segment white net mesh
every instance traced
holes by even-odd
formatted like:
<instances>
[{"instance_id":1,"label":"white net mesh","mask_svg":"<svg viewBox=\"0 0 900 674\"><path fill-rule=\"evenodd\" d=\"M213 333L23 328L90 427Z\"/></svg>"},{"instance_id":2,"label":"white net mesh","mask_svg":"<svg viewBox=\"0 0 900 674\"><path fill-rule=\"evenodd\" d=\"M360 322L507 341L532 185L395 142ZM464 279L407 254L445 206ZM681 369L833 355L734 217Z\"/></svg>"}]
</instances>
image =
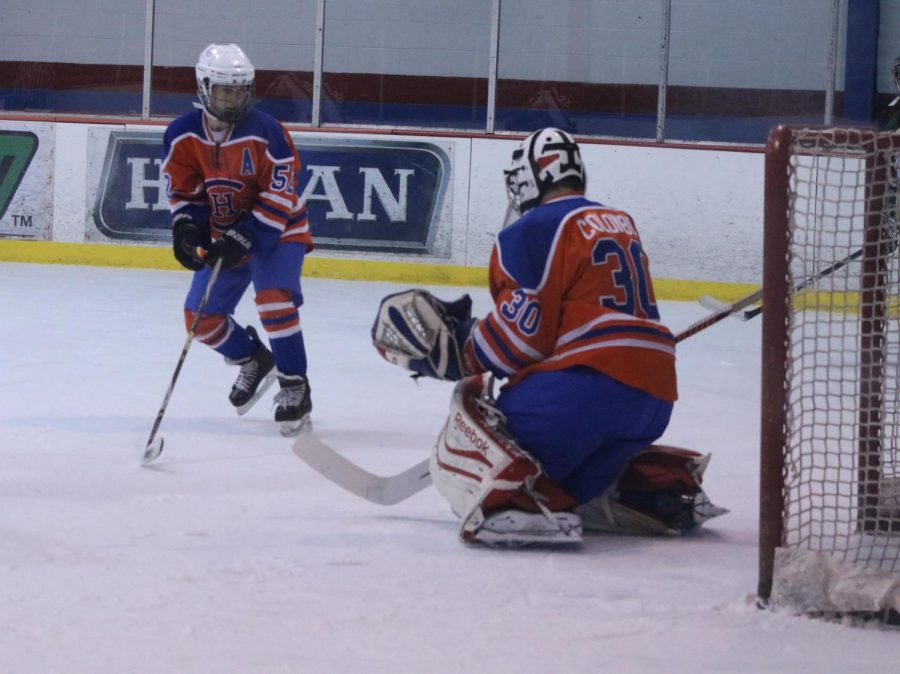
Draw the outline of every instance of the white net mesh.
<instances>
[{"instance_id":1,"label":"white net mesh","mask_svg":"<svg viewBox=\"0 0 900 674\"><path fill-rule=\"evenodd\" d=\"M900 264L895 237L896 196L895 142L885 134L831 130L795 130L790 160L789 232L787 337L783 547L809 550L874 570L900 575L900 403L900 311Z\"/></svg>"}]
</instances>

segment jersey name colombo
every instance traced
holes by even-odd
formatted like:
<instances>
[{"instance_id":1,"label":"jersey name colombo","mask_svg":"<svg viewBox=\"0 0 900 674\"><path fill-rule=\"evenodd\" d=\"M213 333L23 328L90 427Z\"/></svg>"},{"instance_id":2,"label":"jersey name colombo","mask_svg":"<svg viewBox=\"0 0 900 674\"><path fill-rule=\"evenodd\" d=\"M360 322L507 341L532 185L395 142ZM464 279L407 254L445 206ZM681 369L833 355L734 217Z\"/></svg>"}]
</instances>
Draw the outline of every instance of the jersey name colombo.
<instances>
[{"instance_id":1,"label":"jersey name colombo","mask_svg":"<svg viewBox=\"0 0 900 674\"><path fill-rule=\"evenodd\" d=\"M477 325L466 345L467 364L477 370L489 370L513 383L532 372L585 366L604 373L621 382L667 401L676 400L675 341L670 331L660 323L648 262L633 221L627 213L607 207L580 196L565 196L532 209L498 235L490 260L490 289L496 308Z\"/></svg>"},{"instance_id":2,"label":"jersey name colombo","mask_svg":"<svg viewBox=\"0 0 900 674\"><path fill-rule=\"evenodd\" d=\"M213 239L217 239L223 231L240 222L260 238L272 241L305 243L311 251L312 241L305 208L300 204L297 188L301 162L288 134L279 122L267 114L254 110L216 139L202 110L194 110L173 121L166 130L164 138L162 169L172 214L186 209L201 222L209 221Z\"/></svg>"}]
</instances>

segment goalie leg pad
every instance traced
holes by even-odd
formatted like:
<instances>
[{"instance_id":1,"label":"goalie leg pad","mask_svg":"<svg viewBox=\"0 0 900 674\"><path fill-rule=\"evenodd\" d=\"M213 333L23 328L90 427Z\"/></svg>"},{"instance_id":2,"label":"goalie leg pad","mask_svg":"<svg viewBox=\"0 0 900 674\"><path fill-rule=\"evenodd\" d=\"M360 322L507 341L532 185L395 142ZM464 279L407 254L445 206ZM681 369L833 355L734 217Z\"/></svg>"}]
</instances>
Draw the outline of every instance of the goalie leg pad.
<instances>
[{"instance_id":1,"label":"goalie leg pad","mask_svg":"<svg viewBox=\"0 0 900 674\"><path fill-rule=\"evenodd\" d=\"M503 415L493 406L487 377L480 375L461 380L455 388L450 405L450 416L437 441L430 463L430 470L435 486L461 520L459 535L466 542L504 543L514 545L538 542L547 543L576 543L581 541L581 521L572 511L575 500L545 475L540 465L503 430Z\"/></svg>"},{"instance_id":2,"label":"goalie leg pad","mask_svg":"<svg viewBox=\"0 0 900 674\"><path fill-rule=\"evenodd\" d=\"M661 445L652 445L633 456L616 483L600 496L582 505L576 510L582 518L585 530L631 534L678 535L697 529L705 522L729 511L712 504L702 487L703 476L708 466L711 456L684 449Z\"/></svg>"}]
</instances>

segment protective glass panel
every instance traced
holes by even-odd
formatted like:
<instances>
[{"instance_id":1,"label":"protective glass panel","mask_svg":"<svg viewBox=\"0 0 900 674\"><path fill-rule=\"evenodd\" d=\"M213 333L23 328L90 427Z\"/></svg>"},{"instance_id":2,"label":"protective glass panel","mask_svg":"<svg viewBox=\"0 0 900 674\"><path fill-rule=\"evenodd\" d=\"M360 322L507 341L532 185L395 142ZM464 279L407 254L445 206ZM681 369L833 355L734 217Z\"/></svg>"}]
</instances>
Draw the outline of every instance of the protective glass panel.
<instances>
[{"instance_id":1,"label":"protective glass panel","mask_svg":"<svg viewBox=\"0 0 900 674\"><path fill-rule=\"evenodd\" d=\"M311 118L316 19L316 0L300 0L286 4L248 3L235 0L222 0L216 3L214 15L208 5L170 0L156 0L151 105L151 114L155 116L174 116L188 111L197 99L194 67L202 50L210 43L236 43L243 49L256 69L256 106L283 122L296 123L309 122Z\"/></svg>"},{"instance_id":2,"label":"protective glass panel","mask_svg":"<svg viewBox=\"0 0 900 674\"><path fill-rule=\"evenodd\" d=\"M145 0L96 0L90 3L61 3L55 0L15 0L3 3L0 18L0 109L11 111L89 114L139 114L142 106L142 84L145 23Z\"/></svg>"},{"instance_id":3,"label":"protective glass panel","mask_svg":"<svg viewBox=\"0 0 900 674\"><path fill-rule=\"evenodd\" d=\"M673 3L666 103L666 139L764 143L771 128L777 124L816 125L824 122L827 63L832 21L831 3L820 0L720 0L719 2ZM837 89L842 90L844 65L841 56L837 62ZM842 41L836 50L840 56L845 50ZM835 107L838 113L842 102L839 96ZM837 34L844 36L843 27Z\"/></svg>"},{"instance_id":4,"label":"protective glass panel","mask_svg":"<svg viewBox=\"0 0 900 674\"><path fill-rule=\"evenodd\" d=\"M521 0L501 4L496 130L530 131L547 126L555 126L578 134L637 137L655 137L659 74L662 3L658 0L585 0L577 3L564 0Z\"/></svg>"},{"instance_id":5,"label":"protective glass panel","mask_svg":"<svg viewBox=\"0 0 900 674\"><path fill-rule=\"evenodd\" d=\"M483 130L486 125L487 80L490 37L491 3L483 0L373 0L363 3L346 0L329 0L326 7L322 113L322 124L356 125L361 124Z\"/></svg>"}]
</instances>

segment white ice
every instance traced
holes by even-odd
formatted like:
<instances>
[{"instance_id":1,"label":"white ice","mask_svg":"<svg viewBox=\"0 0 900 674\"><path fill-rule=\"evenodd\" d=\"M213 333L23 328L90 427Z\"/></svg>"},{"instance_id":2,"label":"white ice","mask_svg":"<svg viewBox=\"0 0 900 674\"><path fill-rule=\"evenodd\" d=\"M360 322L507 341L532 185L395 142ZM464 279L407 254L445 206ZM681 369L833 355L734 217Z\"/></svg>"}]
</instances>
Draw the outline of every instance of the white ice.
<instances>
[{"instance_id":1,"label":"white ice","mask_svg":"<svg viewBox=\"0 0 900 674\"><path fill-rule=\"evenodd\" d=\"M335 487L299 461L272 422L269 397L241 419L226 400L235 371L200 343L191 348L161 428L166 450L151 468L140 468L138 460L185 340L181 308L187 273L0 263L0 674L94 673L511 673L630 673L889 672L900 667L900 635L895 631L861 629L756 609L760 322L724 321L686 340L679 347L680 400L664 442L713 453L705 484L713 501L732 510L700 533L678 540L592 535L578 552L504 551L467 547L456 539L456 521L433 487L394 507L375 506ZM316 433L358 463L380 474L396 473L425 458L445 418L451 384L413 380L380 359L369 344L369 328L379 299L397 285L305 279L302 316L309 356ZM698 304L662 302L663 320L676 332L706 314ZM249 293L237 312L241 320L258 324ZM486 289L471 291L479 314L489 307ZM452 298L462 289L432 288L439 295Z\"/></svg>"}]
</instances>

